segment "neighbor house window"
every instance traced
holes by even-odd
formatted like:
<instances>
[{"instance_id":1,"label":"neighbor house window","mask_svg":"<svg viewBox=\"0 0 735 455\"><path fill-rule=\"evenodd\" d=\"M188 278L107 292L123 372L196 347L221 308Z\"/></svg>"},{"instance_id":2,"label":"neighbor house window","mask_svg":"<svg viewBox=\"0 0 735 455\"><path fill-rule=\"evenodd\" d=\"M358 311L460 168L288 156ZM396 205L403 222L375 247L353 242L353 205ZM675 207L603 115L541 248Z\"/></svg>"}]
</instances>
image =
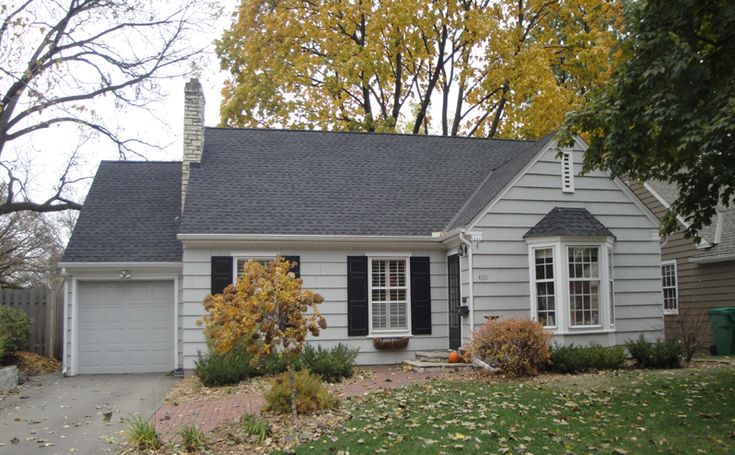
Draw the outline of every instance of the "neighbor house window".
<instances>
[{"instance_id":1,"label":"neighbor house window","mask_svg":"<svg viewBox=\"0 0 735 455\"><path fill-rule=\"evenodd\" d=\"M600 306L599 247L568 247L570 322L570 326L594 326L600 324Z\"/></svg>"},{"instance_id":2,"label":"neighbor house window","mask_svg":"<svg viewBox=\"0 0 735 455\"><path fill-rule=\"evenodd\" d=\"M370 299L372 330L376 332L408 332L408 300L407 259L382 259L372 258L370 269Z\"/></svg>"},{"instance_id":3,"label":"neighbor house window","mask_svg":"<svg viewBox=\"0 0 735 455\"><path fill-rule=\"evenodd\" d=\"M235 275L234 280L236 281L239 277L243 275L244 271L244 266L246 265L247 261L251 259L259 263L264 266L275 258L269 257L234 257L235 265Z\"/></svg>"},{"instance_id":4,"label":"neighbor house window","mask_svg":"<svg viewBox=\"0 0 735 455\"><path fill-rule=\"evenodd\" d=\"M535 280L537 320L545 327L552 327L556 326L556 313L554 273L554 260L552 248L534 249L535 269L534 268Z\"/></svg>"},{"instance_id":5,"label":"neighbor house window","mask_svg":"<svg viewBox=\"0 0 735 455\"><path fill-rule=\"evenodd\" d=\"M662 282L664 306L664 314L678 314L678 294L677 271L676 260L671 261L662 262Z\"/></svg>"}]
</instances>

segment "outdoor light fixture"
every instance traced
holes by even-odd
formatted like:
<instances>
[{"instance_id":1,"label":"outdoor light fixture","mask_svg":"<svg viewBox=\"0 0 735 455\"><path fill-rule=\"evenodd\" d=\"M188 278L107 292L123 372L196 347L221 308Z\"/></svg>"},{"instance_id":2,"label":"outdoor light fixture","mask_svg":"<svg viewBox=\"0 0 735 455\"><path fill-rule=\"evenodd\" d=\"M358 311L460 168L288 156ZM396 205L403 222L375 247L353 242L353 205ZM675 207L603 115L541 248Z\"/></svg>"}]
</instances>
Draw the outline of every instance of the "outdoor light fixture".
<instances>
[{"instance_id":1,"label":"outdoor light fixture","mask_svg":"<svg viewBox=\"0 0 735 455\"><path fill-rule=\"evenodd\" d=\"M119 274L120 279L127 279L131 278L132 275L131 275L130 271L125 269L126 270L121 270Z\"/></svg>"}]
</instances>

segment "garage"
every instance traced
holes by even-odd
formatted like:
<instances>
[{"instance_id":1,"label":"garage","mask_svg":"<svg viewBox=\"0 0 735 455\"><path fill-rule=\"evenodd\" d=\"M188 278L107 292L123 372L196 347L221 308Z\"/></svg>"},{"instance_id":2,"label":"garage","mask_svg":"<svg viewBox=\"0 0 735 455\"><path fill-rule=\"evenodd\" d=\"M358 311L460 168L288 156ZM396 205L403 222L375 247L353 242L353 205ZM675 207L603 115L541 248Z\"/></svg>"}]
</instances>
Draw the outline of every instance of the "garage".
<instances>
[{"instance_id":1,"label":"garage","mask_svg":"<svg viewBox=\"0 0 735 455\"><path fill-rule=\"evenodd\" d=\"M167 372L174 369L174 281L78 281L77 298L78 374Z\"/></svg>"}]
</instances>

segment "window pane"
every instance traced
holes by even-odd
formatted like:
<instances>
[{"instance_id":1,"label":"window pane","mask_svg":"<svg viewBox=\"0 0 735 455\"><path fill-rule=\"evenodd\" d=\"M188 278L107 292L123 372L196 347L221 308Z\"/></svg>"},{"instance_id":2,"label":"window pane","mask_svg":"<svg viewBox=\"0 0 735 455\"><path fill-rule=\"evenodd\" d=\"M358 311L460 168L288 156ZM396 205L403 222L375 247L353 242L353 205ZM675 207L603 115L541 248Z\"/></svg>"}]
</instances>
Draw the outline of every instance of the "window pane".
<instances>
[{"instance_id":1,"label":"window pane","mask_svg":"<svg viewBox=\"0 0 735 455\"><path fill-rule=\"evenodd\" d=\"M408 329L407 304L407 293L406 260L400 259L393 259L379 260L372 260L371 277L372 290L371 297L373 324L373 330L404 330Z\"/></svg>"},{"instance_id":2,"label":"window pane","mask_svg":"<svg viewBox=\"0 0 735 455\"><path fill-rule=\"evenodd\" d=\"M536 283L537 320L545 326L555 326L555 295L554 282L553 249L535 249Z\"/></svg>"},{"instance_id":3,"label":"window pane","mask_svg":"<svg viewBox=\"0 0 735 455\"><path fill-rule=\"evenodd\" d=\"M386 292L385 290L381 290L373 289L372 294L373 301L386 301Z\"/></svg>"},{"instance_id":4,"label":"window pane","mask_svg":"<svg viewBox=\"0 0 735 455\"><path fill-rule=\"evenodd\" d=\"M376 329L384 329L387 327L386 306L387 304L384 302L374 302L372 306L373 328Z\"/></svg>"},{"instance_id":5,"label":"window pane","mask_svg":"<svg viewBox=\"0 0 735 455\"><path fill-rule=\"evenodd\" d=\"M598 248L578 247L569 249L569 279L570 326L586 325L600 325L599 272L599 257Z\"/></svg>"},{"instance_id":6,"label":"window pane","mask_svg":"<svg viewBox=\"0 0 735 455\"><path fill-rule=\"evenodd\" d=\"M386 284L385 279L385 270L386 266L385 261L380 261L372 260L372 287L385 287Z\"/></svg>"},{"instance_id":7,"label":"window pane","mask_svg":"<svg viewBox=\"0 0 735 455\"><path fill-rule=\"evenodd\" d=\"M664 310L675 311L678 309L676 268L675 263L668 263L666 264L662 264L662 284L664 300Z\"/></svg>"}]
</instances>

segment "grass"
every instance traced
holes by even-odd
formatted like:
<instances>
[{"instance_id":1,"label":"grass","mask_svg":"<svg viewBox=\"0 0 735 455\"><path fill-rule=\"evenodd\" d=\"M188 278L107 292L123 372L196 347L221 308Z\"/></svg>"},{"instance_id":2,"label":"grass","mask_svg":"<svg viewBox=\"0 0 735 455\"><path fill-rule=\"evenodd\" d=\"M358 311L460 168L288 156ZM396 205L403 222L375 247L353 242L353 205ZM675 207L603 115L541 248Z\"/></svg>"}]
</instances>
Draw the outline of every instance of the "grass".
<instances>
[{"instance_id":1,"label":"grass","mask_svg":"<svg viewBox=\"0 0 735 455\"><path fill-rule=\"evenodd\" d=\"M181 439L183 448L188 452L196 452L205 449L206 445L206 439L203 433L194 425L189 425L182 427L179 431L179 435Z\"/></svg>"},{"instance_id":2,"label":"grass","mask_svg":"<svg viewBox=\"0 0 735 455\"><path fill-rule=\"evenodd\" d=\"M135 414L126 419L127 426L126 431L127 440L132 447L141 450L155 450L161 448L163 444L153 424L142 416Z\"/></svg>"},{"instance_id":3,"label":"grass","mask_svg":"<svg viewBox=\"0 0 735 455\"><path fill-rule=\"evenodd\" d=\"M248 435L254 436L257 442L259 443L263 442L270 433L270 428L268 422L255 415L245 414L240 418L240 427L241 431Z\"/></svg>"},{"instance_id":4,"label":"grass","mask_svg":"<svg viewBox=\"0 0 735 455\"><path fill-rule=\"evenodd\" d=\"M374 453L507 453L511 454L602 453L609 454L684 453L735 453L735 368L731 365L700 369L610 372L575 376L554 376L542 381L537 380L490 383L474 381L437 381L375 394L348 404L354 417L334 434L303 445L295 451L299 454L347 451L351 454Z\"/></svg>"}]
</instances>

